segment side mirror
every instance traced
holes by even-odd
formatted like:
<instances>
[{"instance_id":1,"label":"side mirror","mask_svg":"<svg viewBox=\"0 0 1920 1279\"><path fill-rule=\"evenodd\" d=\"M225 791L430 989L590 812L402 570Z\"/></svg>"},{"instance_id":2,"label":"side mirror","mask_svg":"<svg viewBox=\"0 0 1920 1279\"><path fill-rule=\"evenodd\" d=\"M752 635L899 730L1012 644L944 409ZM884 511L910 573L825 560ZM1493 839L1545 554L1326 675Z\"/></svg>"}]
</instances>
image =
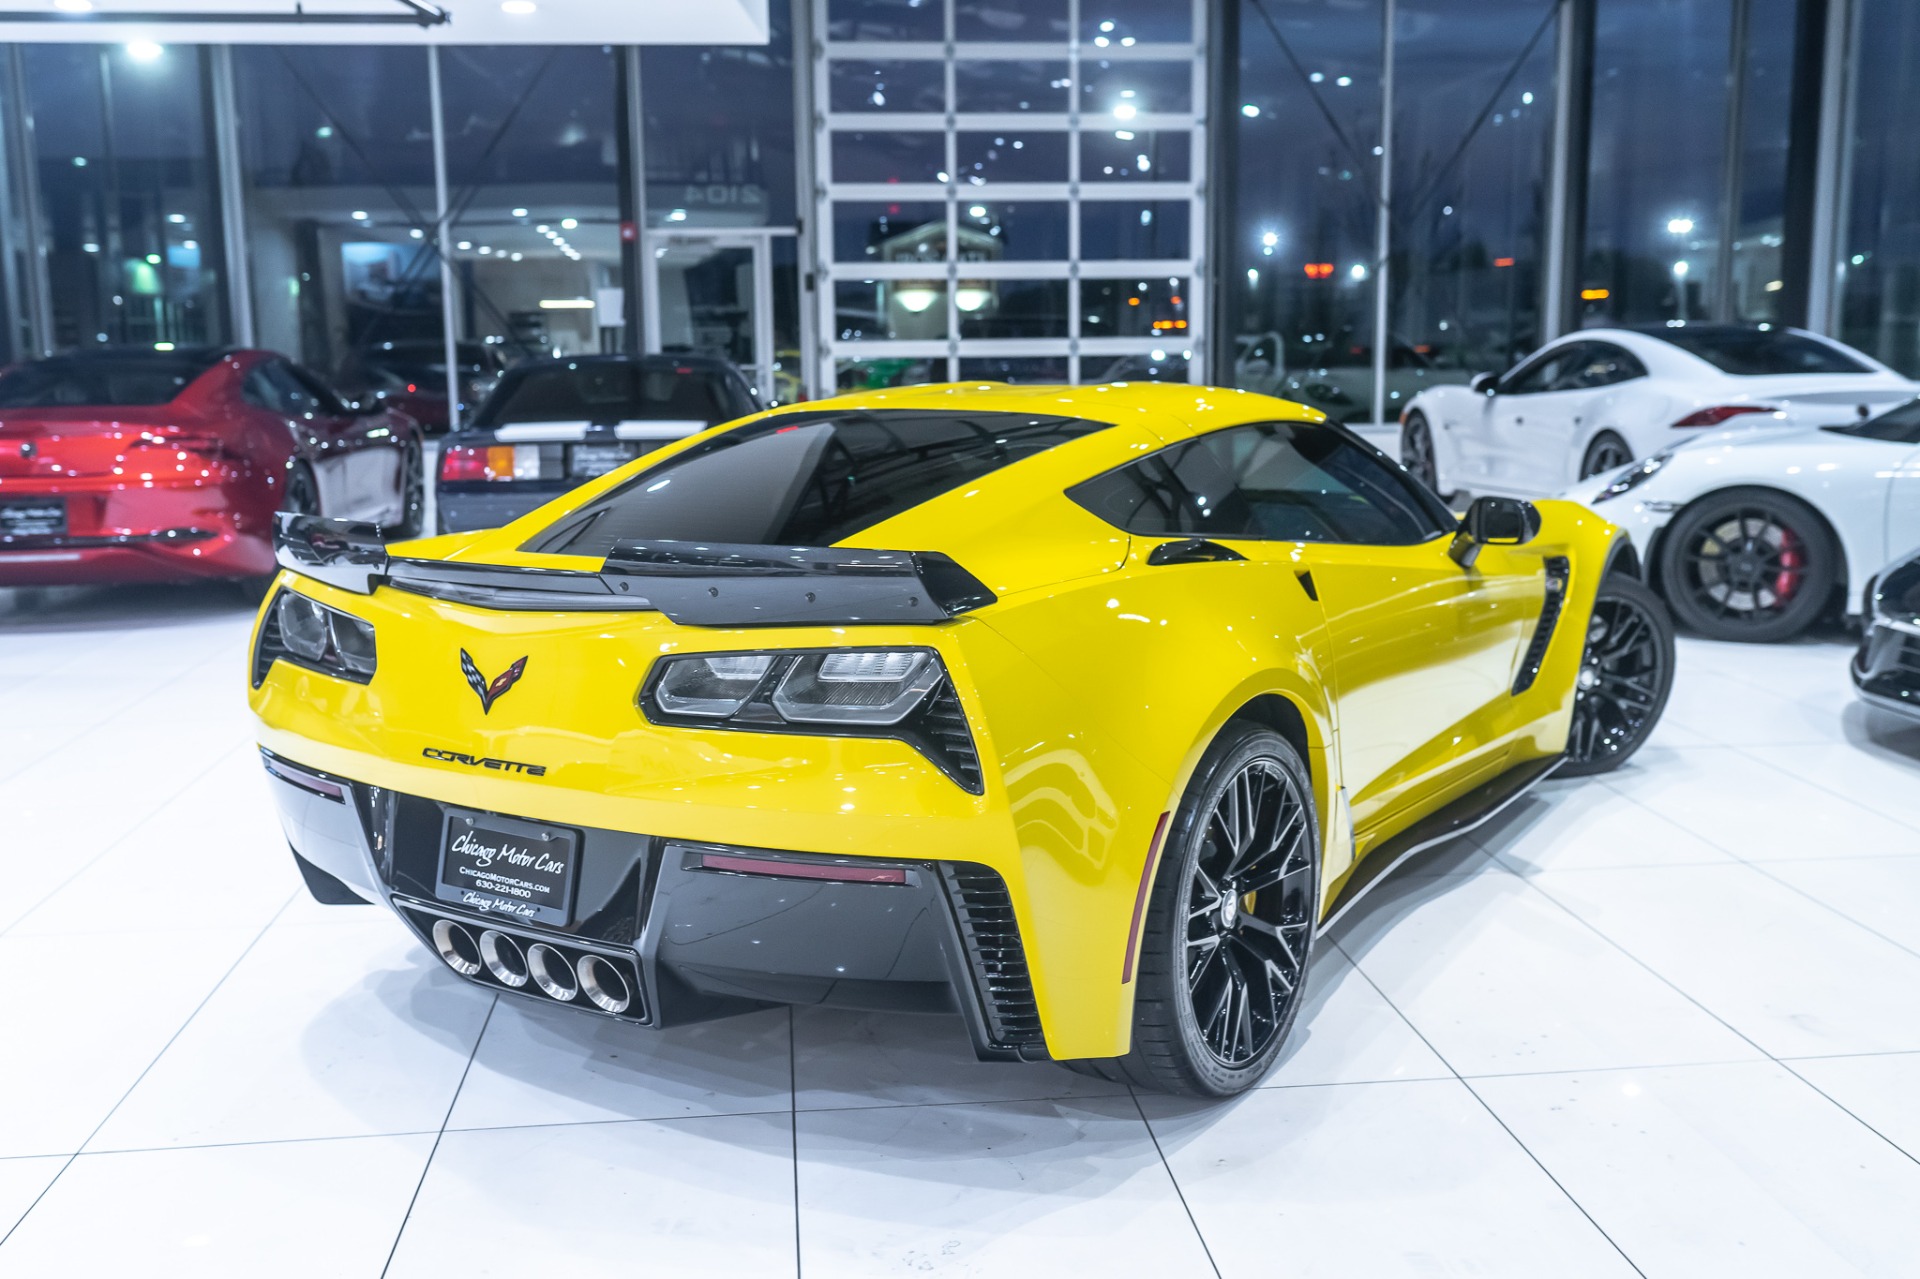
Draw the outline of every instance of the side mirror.
<instances>
[{"instance_id":1,"label":"side mirror","mask_svg":"<svg viewBox=\"0 0 1920 1279\"><path fill-rule=\"evenodd\" d=\"M1463 568L1473 567L1481 548L1486 545L1520 545L1532 540L1541 528L1541 516L1533 503L1518 499L1483 495L1473 501L1464 517L1449 549L1449 555Z\"/></svg>"},{"instance_id":2,"label":"side mirror","mask_svg":"<svg viewBox=\"0 0 1920 1279\"><path fill-rule=\"evenodd\" d=\"M1492 373L1482 372L1473 375L1469 382L1469 389L1476 393L1488 395L1494 394L1498 383L1498 376Z\"/></svg>"}]
</instances>

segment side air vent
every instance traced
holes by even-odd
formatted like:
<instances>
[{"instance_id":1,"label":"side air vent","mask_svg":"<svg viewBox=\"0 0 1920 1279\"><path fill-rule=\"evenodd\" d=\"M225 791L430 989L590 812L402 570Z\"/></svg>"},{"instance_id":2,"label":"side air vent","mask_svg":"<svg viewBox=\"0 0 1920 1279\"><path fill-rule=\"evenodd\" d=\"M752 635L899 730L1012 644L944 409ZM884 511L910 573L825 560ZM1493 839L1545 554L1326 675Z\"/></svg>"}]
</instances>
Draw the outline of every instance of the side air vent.
<instances>
[{"instance_id":1,"label":"side air vent","mask_svg":"<svg viewBox=\"0 0 1920 1279\"><path fill-rule=\"evenodd\" d=\"M1567 557L1552 556L1545 559L1545 591L1541 614L1514 681L1511 693L1518 695L1528 690L1535 682L1548 650L1562 610L1570 573L1570 562Z\"/></svg>"},{"instance_id":2,"label":"side air vent","mask_svg":"<svg viewBox=\"0 0 1920 1279\"><path fill-rule=\"evenodd\" d=\"M961 704L951 682L947 680L938 687L918 717L918 727L925 736L920 748L969 793L983 793L983 776L977 750Z\"/></svg>"},{"instance_id":3,"label":"side air vent","mask_svg":"<svg viewBox=\"0 0 1920 1279\"><path fill-rule=\"evenodd\" d=\"M1044 1055L1044 1037L1018 926L1003 878L991 868L973 863L940 863L942 879L952 902L981 1001L992 1046L1031 1058Z\"/></svg>"}]
</instances>

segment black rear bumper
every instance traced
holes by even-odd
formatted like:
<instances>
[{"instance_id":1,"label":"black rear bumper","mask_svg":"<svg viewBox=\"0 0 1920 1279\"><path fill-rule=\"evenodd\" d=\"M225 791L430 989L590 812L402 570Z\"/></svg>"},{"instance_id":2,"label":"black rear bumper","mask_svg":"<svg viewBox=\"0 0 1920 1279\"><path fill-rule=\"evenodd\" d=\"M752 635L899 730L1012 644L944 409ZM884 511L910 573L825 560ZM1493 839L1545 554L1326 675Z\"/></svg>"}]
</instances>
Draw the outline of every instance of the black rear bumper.
<instances>
[{"instance_id":1,"label":"black rear bumper","mask_svg":"<svg viewBox=\"0 0 1920 1279\"><path fill-rule=\"evenodd\" d=\"M982 1059L1043 1059L1047 1056L1017 923L1001 875L986 866L968 863L835 858L783 850L744 849L581 826L572 923L563 928L500 919L435 899L446 806L311 769L262 751L287 837L304 866L332 882L322 900L343 900L339 889L390 905L429 948L466 979L507 993L656 1027L694 1022L777 1004L821 1005L877 1011L961 1013ZM629 1004L615 1014L583 997L560 1000L534 982L503 981L487 966L458 962L432 933L441 919L455 921L476 943L488 929L512 939L522 953L541 942L571 962L596 954L628 972L637 987ZM900 882L883 883L814 878L837 870L896 868ZM773 873L741 873L704 864L713 853L772 865Z\"/></svg>"}]
</instances>

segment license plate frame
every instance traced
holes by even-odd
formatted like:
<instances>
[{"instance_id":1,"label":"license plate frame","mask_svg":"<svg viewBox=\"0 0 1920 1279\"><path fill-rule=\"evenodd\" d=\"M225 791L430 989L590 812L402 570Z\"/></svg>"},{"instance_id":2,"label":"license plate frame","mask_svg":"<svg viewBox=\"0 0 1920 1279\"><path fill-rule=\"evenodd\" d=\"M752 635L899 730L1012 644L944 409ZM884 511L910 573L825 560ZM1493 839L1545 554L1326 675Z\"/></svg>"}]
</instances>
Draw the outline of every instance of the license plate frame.
<instances>
[{"instance_id":1,"label":"license plate frame","mask_svg":"<svg viewBox=\"0 0 1920 1279\"><path fill-rule=\"evenodd\" d=\"M594 479L609 473L633 460L641 452L633 445L626 442L596 442L571 443L567 450L567 472L570 479Z\"/></svg>"},{"instance_id":2,"label":"license plate frame","mask_svg":"<svg viewBox=\"0 0 1920 1279\"><path fill-rule=\"evenodd\" d=\"M51 497L26 499L20 498L0 500L0 541L27 538L64 537L68 532L68 509L64 498Z\"/></svg>"},{"instance_id":3,"label":"license plate frame","mask_svg":"<svg viewBox=\"0 0 1920 1279\"><path fill-rule=\"evenodd\" d=\"M482 915L496 915L506 920L564 928L571 924L583 838L576 829L473 811L448 808L444 814L434 889L436 899Z\"/></svg>"}]
</instances>

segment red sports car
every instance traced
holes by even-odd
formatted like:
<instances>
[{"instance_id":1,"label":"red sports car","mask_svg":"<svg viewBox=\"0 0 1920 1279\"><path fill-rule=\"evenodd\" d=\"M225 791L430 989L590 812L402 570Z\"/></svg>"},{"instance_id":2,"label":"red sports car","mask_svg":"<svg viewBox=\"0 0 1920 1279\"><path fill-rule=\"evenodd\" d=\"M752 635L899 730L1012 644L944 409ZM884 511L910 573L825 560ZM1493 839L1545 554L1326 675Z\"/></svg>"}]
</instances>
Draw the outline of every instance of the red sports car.
<instances>
[{"instance_id":1,"label":"red sports car","mask_svg":"<svg viewBox=\"0 0 1920 1279\"><path fill-rule=\"evenodd\" d=\"M401 535L418 532L424 500L420 429L404 412L346 404L321 378L276 353L254 350L135 350L108 348L20 364L0 373L0 587L251 577L275 571L272 536L275 512L289 510L378 523Z\"/></svg>"}]
</instances>

